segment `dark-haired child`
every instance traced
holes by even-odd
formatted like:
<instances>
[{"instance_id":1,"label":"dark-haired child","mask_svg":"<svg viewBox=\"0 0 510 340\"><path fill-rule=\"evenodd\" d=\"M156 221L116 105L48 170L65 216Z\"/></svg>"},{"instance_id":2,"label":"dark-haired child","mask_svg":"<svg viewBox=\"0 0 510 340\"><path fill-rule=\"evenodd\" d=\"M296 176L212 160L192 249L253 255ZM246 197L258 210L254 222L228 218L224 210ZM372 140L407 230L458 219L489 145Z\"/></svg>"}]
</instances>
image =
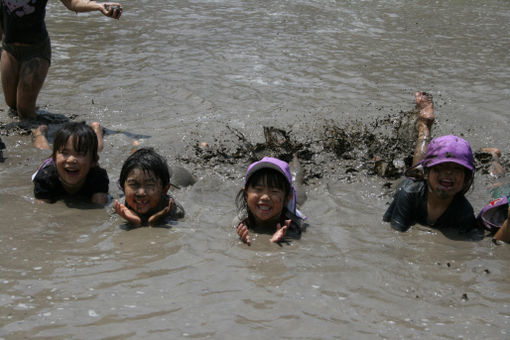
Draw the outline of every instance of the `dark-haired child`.
<instances>
[{"instance_id":1,"label":"dark-haired child","mask_svg":"<svg viewBox=\"0 0 510 340\"><path fill-rule=\"evenodd\" d=\"M66 124L57 131L54 140L51 158L46 159L32 176L35 198L39 200L52 203L60 199L77 199L103 205L108 202L108 188L109 182L107 172L98 166L98 153L102 148L102 127L96 121L89 126L84 123L72 122ZM46 136L48 126L42 125L33 131L35 146L42 149L50 149Z\"/></svg>"},{"instance_id":2,"label":"dark-haired child","mask_svg":"<svg viewBox=\"0 0 510 340\"><path fill-rule=\"evenodd\" d=\"M251 241L249 233L250 229L256 231L272 233L271 242L281 242L287 233L291 237L299 238L304 227L304 218L296 208L296 193L292 184L292 177L288 163L275 158L265 157L261 160L253 163L248 167L243 187L237 195L236 200L238 215L233 221L233 225L242 241L250 245Z\"/></svg>"},{"instance_id":3,"label":"dark-haired child","mask_svg":"<svg viewBox=\"0 0 510 340\"><path fill-rule=\"evenodd\" d=\"M159 223L163 218L168 217L172 219L183 218L185 213L183 208L168 192L170 185L170 172L166 160L151 148L141 148L129 156L122 166L119 182L122 189L125 195L125 204L122 204L116 200L114 204L115 211L127 221L137 227L148 224L153 225Z\"/></svg>"},{"instance_id":4,"label":"dark-haired child","mask_svg":"<svg viewBox=\"0 0 510 340\"><path fill-rule=\"evenodd\" d=\"M434 138L428 143L430 136L430 132L434 119L434 114L432 97L424 92L417 92L415 96L417 105L419 109L418 122L418 138L413 161L413 166L405 172L406 178L397 190L391 204L384 215L383 220L390 223L393 228L400 231L405 231L416 223L440 229L445 228L466 232L476 229L477 225L475 220L473 208L464 195L472 185L475 170L473 154L469 143L460 137L451 135Z\"/></svg>"}]
</instances>

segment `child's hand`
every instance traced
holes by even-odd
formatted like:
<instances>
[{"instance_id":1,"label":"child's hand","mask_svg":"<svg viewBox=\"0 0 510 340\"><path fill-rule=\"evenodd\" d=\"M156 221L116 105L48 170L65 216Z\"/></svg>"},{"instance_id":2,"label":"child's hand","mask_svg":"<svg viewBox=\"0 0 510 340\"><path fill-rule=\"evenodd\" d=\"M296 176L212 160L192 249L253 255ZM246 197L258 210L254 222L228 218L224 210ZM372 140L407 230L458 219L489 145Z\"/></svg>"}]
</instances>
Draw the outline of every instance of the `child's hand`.
<instances>
[{"instance_id":1,"label":"child's hand","mask_svg":"<svg viewBox=\"0 0 510 340\"><path fill-rule=\"evenodd\" d=\"M275 232L270 240L270 242L275 242L273 243L279 242L283 239L285 235L287 230L290 226L291 222L291 220L286 220L284 225L283 228L279 222L277 225L277 231Z\"/></svg>"},{"instance_id":2,"label":"child's hand","mask_svg":"<svg viewBox=\"0 0 510 340\"><path fill-rule=\"evenodd\" d=\"M237 232L242 241L246 243L247 245L251 245L250 236L249 238L248 228L245 224L241 222L238 226L237 228Z\"/></svg>"},{"instance_id":3,"label":"child's hand","mask_svg":"<svg viewBox=\"0 0 510 340\"><path fill-rule=\"evenodd\" d=\"M101 11L104 15L115 19L119 19L121 15L123 10L120 4L118 3L104 3L102 7L101 6Z\"/></svg>"},{"instance_id":4,"label":"child's hand","mask_svg":"<svg viewBox=\"0 0 510 340\"><path fill-rule=\"evenodd\" d=\"M156 213L149 217L148 221L149 225L152 225L157 223L157 221L167 214L172 211L174 204L174 200L175 199L171 198L169 200L168 206Z\"/></svg>"},{"instance_id":5,"label":"child's hand","mask_svg":"<svg viewBox=\"0 0 510 340\"><path fill-rule=\"evenodd\" d=\"M115 200L114 204L114 208L117 214L124 218L126 220L130 223L138 227L139 226L141 225L141 220L139 216L124 205L118 202L118 200Z\"/></svg>"}]
</instances>

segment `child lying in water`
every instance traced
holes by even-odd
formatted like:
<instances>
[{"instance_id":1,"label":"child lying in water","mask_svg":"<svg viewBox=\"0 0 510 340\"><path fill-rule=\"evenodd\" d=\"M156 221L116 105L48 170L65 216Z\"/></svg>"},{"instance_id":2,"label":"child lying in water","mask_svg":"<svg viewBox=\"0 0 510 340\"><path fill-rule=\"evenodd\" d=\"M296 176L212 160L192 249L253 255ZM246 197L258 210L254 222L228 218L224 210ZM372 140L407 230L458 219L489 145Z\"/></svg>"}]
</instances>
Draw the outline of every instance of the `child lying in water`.
<instances>
[{"instance_id":1,"label":"child lying in water","mask_svg":"<svg viewBox=\"0 0 510 340\"><path fill-rule=\"evenodd\" d=\"M292 236L298 238L304 226L304 218L296 208L296 193L292 183L292 177L288 163L275 158L265 157L263 159L250 165L247 171L243 188L237 194L236 203L239 215L234 219L233 224L241 240L249 245L251 244L249 230L268 231L273 234L270 240L272 242L281 242L288 233Z\"/></svg>"},{"instance_id":2,"label":"child lying in water","mask_svg":"<svg viewBox=\"0 0 510 340\"><path fill-rule=\"evenodd\" d=\"M429 145L430 132L434 119L433 103L431 96L423 92L416 92L416 104L420 110L418 118L418 138L413 161L413 166L406 171L406 178L397 190L390 206L384 215L383 220L390 223L393 228L400 231L406 231L411 226L417 223L437 228L451 228L458 231L467 232L477 228L473 208L464 195L472 185L475 169L473 155L469 143L460 137L451 135L439 137L431 140Z\"/></svg>"},{"instance_id":3,"label":"child lying in water","mask_svg":"<svg viewBox=\"0 0 510 340\"><path fill-rule=\"evenodd\" d=\"M159 223L165 218L177 219L184 217L185 213L183 208L168 192L170 185L170 172L166 160L151 148L142 148L130 155L124 163L120 175L120 185L125 195L125 204L122 204L116 200L114 206L116 213L121 216L136 227L149 224L152 225Z\"/></svg>"},{"instance_id":4,"label":"child lying in water","mask_svg":"<svg viewBox=\"0 0 510 340\"><path fill-rule=\"evenodd\" d=\"M106 171L98 166L98 153L102 148L102 129L99 123L95 122L89 126L84 123L71 122L66 124L57 131L54 139L52 156L44 161L32 177L34 185L34 194L36 199L47 202L54 202L60 199L82 199L89 202L103 205L107 203L109 180ZM48 129L46 125L42 125L33 131L35 146L42 149L50 149L46 136Z\"/></svg>"}]
</instances>

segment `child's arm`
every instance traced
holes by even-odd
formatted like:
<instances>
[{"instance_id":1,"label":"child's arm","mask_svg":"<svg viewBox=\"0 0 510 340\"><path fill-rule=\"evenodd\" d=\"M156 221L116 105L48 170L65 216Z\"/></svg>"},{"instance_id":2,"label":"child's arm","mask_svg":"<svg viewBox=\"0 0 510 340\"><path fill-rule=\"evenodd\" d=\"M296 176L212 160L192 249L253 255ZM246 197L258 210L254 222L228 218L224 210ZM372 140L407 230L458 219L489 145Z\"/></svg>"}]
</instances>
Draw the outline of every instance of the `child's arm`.
<instances>
[{"instance_id":1,"label":"child's arm","mask_svg":"<svg viewBox=\"0 0 510 340\"><path fill-rule=\"evenodd\" d=\"M509 214L507 218L503 224L501 228L499 228L499 229L494 236L495 239L506 242L510 242L510 221L509 223L510 217L510 206L509 204L508 212Z\"/></svg>"},{"instance_id":2,"label":"child's arm","mask_svg":"<svg viewBox=\"0 0 510 340\"><path fill-rule=\"evenodd\" d=\"M141 225L141 220L139 216L134 212L128 208L123 204L122 204L116 200L115 199L114 208L116 212L116 213L122 217L130 223L137 227Z\"/></svg>"}]
</instances>

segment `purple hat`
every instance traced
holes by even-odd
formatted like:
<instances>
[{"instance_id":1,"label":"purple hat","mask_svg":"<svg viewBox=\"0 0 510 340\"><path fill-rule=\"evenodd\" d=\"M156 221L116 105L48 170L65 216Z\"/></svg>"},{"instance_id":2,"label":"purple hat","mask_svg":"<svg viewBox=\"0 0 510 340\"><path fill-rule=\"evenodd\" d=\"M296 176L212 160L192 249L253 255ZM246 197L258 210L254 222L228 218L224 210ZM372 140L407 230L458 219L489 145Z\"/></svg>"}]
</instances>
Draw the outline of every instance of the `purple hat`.
<instances>
[{"instance_id":1,"label":"purple hat","mask_svg":"<svg viewBox=\"0 0 510 340\"><path fill-rule=\"evenodd\" d=\"M459 137L452 135L447 135L432 139L428 146L426 154L424 158L420 163L425 168L431 167L442 163L451 162L458 164L468 169L473 172L475 171L474 160L473 154L469 142Z\"/></svg>"},{"instance_id":2,"label":"purple hat","mask_svg":"<svg viewBox=\"0 0 510 340\"><path fill-rule=\"evenodd\" d=\"M292 183L292 177L288 163L279 159L271 157L265 157L259 161L253 163L249 165L246 175L244 185L245 187L250 177L259 170L266 168L274 169L282 174L287 180L290 186L293 197L288 203L287 207L292 213L296 214L296 193Z\"/></svg>"},{"instance_id":3,"label":"purple hat","mask_svg":"<svg viewBox=\"0 0 510 340\"><path fill-rule=\"evenodd\" d=\"M482 209L476 219L481 222L485 228L491 231L494 231L500 228L504 222L506 218L506 214L508 207L508 196L504 196L494 200L490 202Z\"/></svg>"}]
</instances>

